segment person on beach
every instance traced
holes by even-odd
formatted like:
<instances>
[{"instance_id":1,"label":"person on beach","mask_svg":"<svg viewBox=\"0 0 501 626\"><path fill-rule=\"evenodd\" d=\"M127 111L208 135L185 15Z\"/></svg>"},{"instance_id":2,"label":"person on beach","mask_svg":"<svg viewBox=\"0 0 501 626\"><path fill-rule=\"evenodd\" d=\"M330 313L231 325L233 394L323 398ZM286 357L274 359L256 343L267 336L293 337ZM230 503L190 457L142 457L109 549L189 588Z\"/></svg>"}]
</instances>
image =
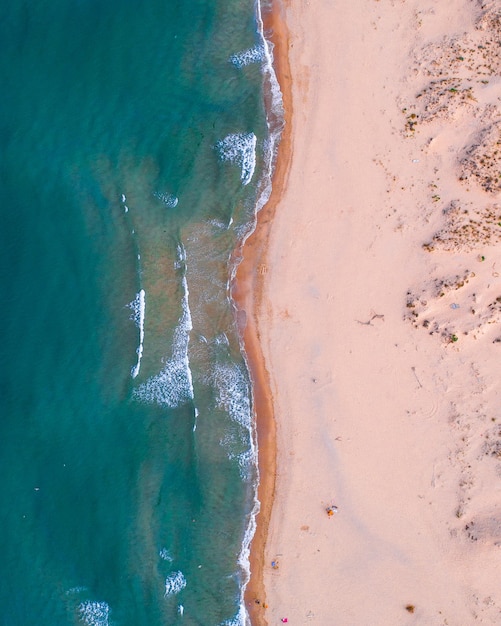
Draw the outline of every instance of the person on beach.
<instances>
[{"instance_id":1,"label":"person on beach","mask_svg":"<svg viewBox=\"0 0 501 626\"><path fill-rule=\"evenodd\" d=\"M327 506L326 511L328 516L330 517L334 515L334 513L336 513L338 512L338 508L336 505L332 505L328 507Z\"/></svg>"}]
</instances>

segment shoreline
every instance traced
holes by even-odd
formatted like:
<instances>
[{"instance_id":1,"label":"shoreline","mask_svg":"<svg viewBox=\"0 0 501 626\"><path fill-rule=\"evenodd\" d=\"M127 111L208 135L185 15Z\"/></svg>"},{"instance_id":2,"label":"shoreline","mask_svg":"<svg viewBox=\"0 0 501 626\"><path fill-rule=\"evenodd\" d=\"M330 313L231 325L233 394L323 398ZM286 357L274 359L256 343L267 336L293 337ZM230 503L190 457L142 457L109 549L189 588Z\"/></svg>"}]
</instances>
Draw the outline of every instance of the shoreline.
<instances>
[{"instance_id":1,"label":"shoreline","mask_svg":"<svg viewBox=\"0 0 501 626\"><path fill-rule=\"evenodd\" d=\"M256 519L256 529L250 545L250 578L245 590L244 601L252 626L267 626L265 611L266 593L263 580L265 559L264 555L275 492L276 470L276 429L271 382L264 358L258 324L258 320L263 302L263 278L267 271L267 246L274 215L287 181L291 159L292 135L292 93L288 54L288 34L282 13L283 9L279 0L273 0L270 8L262 9L262 15L264 35L273 45L273 68L280 87L284 111L283 126L271 182L272 186L269 199L257 214L255 229L240 249L241 259L231 286L231 296L236 308L237 320L245 319L244 328L240 330L253 386L253 403L258 445L259 484L257 490L257 496L260 506Z\"/></svg>"}]
</instances>

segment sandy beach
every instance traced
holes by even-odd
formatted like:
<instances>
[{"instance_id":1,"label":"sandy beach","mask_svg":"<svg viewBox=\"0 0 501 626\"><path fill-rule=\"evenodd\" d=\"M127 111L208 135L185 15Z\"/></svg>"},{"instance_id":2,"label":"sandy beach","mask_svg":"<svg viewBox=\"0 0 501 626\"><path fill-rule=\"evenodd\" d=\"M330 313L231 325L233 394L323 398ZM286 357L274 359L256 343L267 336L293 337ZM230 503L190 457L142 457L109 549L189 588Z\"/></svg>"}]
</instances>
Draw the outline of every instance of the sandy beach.
<instances>
[{"instance_id":1,"label":"sandy beach","mask_svg":"<svg viewBox=\"0 0 501 626\"><path fill-rule=\"evenodd\" d=\"M501 415L498 371L501 347L501 139L499 130L501 91L499 46L501 12L495 2L410 0L363 0L337 3L300 0L274 3L287 28L292 101L286 105L289 139L281 158L288 168L278 179L271 215L263 219L255 237L262 243L246 246L247 280L240 280L240 304L247 302L246 348L250 332L260 348L249 356L262 377L257 393L258 430L267 457L260 457L264 511L252 550L252 579L247 596L254 624L338 624L342 626L421 624L457 626L501 623ZM278 70L282 84L290 76L283 66Z\"/></svg>"}]
</instances>

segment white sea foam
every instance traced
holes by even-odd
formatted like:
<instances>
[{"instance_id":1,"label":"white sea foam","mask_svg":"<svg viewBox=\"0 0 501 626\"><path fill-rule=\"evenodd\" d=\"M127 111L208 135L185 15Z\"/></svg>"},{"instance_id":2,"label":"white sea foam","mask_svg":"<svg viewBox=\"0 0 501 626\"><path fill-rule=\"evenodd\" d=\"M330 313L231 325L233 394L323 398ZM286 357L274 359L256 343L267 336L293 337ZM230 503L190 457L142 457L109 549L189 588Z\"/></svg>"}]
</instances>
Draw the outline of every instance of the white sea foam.
<instances>
[{"instance_id":1,"label":"white sea foam","mask_svg":"<svg viewBox=\"0 0 501 626\"><path fill-rule=\"evenodd\" d=\"M141 289L136 295L133 301L126 305L132 312L130 318L135 324L140 329L144 318L145 291Z\"/></svg>"},{"instance_id":2,"label":"white sea foam","mask_svg":"<svg viewBox=\"0 0 501 626\"><path fill-rule=\"evenodd\" d=\"M241 68L250 64L254 63L258 63L262 62L265 58L265 48L262 43L254 46L246 50L238 52L238 53L231 55L229 60L236 68Z\"/></svg>"},{"instance_id":3,"label":"white sea foam","mask_svg":"<svg viewBox=\"0 0 501 626\"><path fill-rule=\"evenodd\" d=\"M237 460L239 467L239 471L240 475L244 481L248 482L252 477L255 464L256 458L254 447L251 447L235 456Z\"/></svg>"},{"instance_id":4,"label":"white sea foam","mask_svg":"<svg viewBox=\"0 0 501 626\"><path fill-rule=\"evenodd\" d=\"M237 165L241 168L241 179L243 184L246 185L251 181L256 165L256 147L257 139L255 133L233 133L228 135L217 143L216 148L221 160L231 162Z\"/></svg>"},{"instance_id":5,"label":"white sea foam","mask_svg":"<svg viewBox=\"0 0 501 626\"><path fill-rule=\"evenodd\" d=\"M229 619L222 622L220 626L246 626L247 622L246 621L246 612L242 604L239 608L238 613L234 617Z\"/></svg>"},{"instance_id":6,"label":"white sea foam","mask_svg":"<svg viewBox=\"0 0 501 626\"><path fill-rule=\"evenodd\" d=\"M172 562L173 560L173 558L170 553L166 548L162 548L159 552L159 555L161 559L168 562Z\"/></svg>"},{"instance_id":7,"label":"white sea foam","mask_svg":"<svg viewBox=\"0 0 501 626\"><path fill-rule=\"evenodd\" d=\"M230 418L248 430L252 428L251 416L250 389L242 367L236 363L226 362L221 362L216 365L213 372L213 379L217 392L218 405L229 413Z\"/></svg>"},{"instance_id":8,"label":"white sea foam","mask_svg":"<svg viewBox=\"0 0 501 626\"><path fill-rule=\"evenodd\" d=\"M269 98L267 105L267 123L269 132L269 136L264 146L265 161L262 182L263 186L255 207L256 213L265 205L271 194L273 170L277 154L278 147L284 126L284 110L283 99L279 83L273 65L273 43L264 37L264 27L261 9L261 1L256 2L256 14L258 25L258 29L264 49L264 72Z\"/></svg>"},{"instance_id":9,"label":"white sea foam","mask_svg":"<svg viewBox=\"0 0 501 626\"><path fill-rule=\"evenodd\" d=\"M126 203L126 198L125 194L122 193L121 196L121 201L124 206L124 211L126 214L129 210L125 203Z\"/></svg>"},{"instance_id":10,"label":"white sea foam","mask_svg":"<svg viewBox=\"0 0 501 626\"><path fill-rule=\"evenodd\" d=\"M139 372L143 352L144 336L145 306L145 293L144 289L141 289L136 296L136 298L130 303L127 306L132 309L132 313L130 317L139 329L140 335L139 345L136 351L137 355L137 363L131 370L131 374L132 378L136 378Z\"/></svg>"},{"instance_id":11,"label":"white sea foam","mask_svg":"<svg viewBox=\"0 0 501 626\"><path fill-rule=\"evenodd\" d=\"M165 366L157 375L151 377L133 391L133 397L141 402L154 403L174 408L194 398L194 391L188 351L191 331L193 327L191 314L189 306L189 292L185 268L185 274L182 279L182 284L184 292L181 304L182 312L175 330L172 345L172 356L166 361ZM184 247L180 246L178 250L179 259L177 263L186 265L185 261L186 255Z\"/></svg>"},{"instance_id":12,"label":"white sea foam","mask_svg":"<svg viewBox=\"0 0 501 626\"><path fill-rule=\"evenodd\" d=\"M244 580L241 589L240 605L237 617L240 621L235 622L239 626L245 626L248 622L250 625L250 618L248 621L248 615L245 607L244 596L246 587L250 579L250 546L256 530L256 518L260 510L260 503L257 497L257 485L260 481L258 476L255 489L253 508L250 515L248 525L246 529L239 557L238 562L244 573Z\"/></svg>"},{"instance_id":13,"label":"white sea foam","mask_svg":"<svg viewBox=\"0 0 501 626\"><path fill-rule=\"evenodd\" d=\"M267 86L270 88L271 102L267 103L272 114L278 118L269 130L273 133L277 132L279 137L283 126L283 120L284 114L282 93L280 87L273 65L273 43L265 38L264 31L264 26L262 16L261 3L259 0L256 4L256 17L258 24L258 32L261 39L261 43L263 47L264 63L264 72L269 83Z\"/></svg>"},{"instance_id":14,"label":"white sea foam","mask_svg":"<svg viewBox=\"0 0 501 626\"><path fill-rule=\"evenodd\" d=\"M174 208L177 206L179 199L173 194L165 192L154 192L154 196L163 202L167 208Z\"/></svg>"},{"instance_id":15,"label":"white sea foam","mask_svg":"<svg viewBox=\"0 0 501 626\"><path fill-rule=\"evenodd\" d=\"M174 263L174 267L175 269L179 269L186 268L186 251L183 245L178 244L177 249L177 254L176 259Z\"/></svg>"},{"instance_id":16,"label":"white sea foam","mask_svg":"<svg viewBox=\"0 0 501 626\"><path fill-rule=\"evenodd\" d=\"M173 595L178 593L186 587L187 582L185 577L181 571L176 571L178 572L174 572L167 577L165 581L165 591L164 596L168 596Z\"/></svg>"},{"instance_id":17,"label":"white sea foam","mask_svg":"<svg viewBox=\"0 0 501 626\"><path fill-rule=\"evenodd\" d=\"M88 626L109 626L109 621L110 607L106 602L86 601L79 605L79 610L82 621Z\"/></svg>"}]
</instances>

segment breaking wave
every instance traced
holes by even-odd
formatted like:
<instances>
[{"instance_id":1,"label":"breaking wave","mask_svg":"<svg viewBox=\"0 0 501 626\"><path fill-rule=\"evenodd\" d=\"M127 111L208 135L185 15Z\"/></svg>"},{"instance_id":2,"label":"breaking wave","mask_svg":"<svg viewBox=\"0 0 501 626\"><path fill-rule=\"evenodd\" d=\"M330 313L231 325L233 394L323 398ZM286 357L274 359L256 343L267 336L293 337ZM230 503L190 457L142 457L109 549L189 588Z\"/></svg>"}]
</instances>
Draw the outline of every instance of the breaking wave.
<instances>
[{"instance_id":1,"label":"breaking wave","mask_svg":"<svg viewBox=\"0 0 501 626\"><path fill-rule=\"evenodd\" d=\"M216 143L216 149L221 160L230 162L238 165L241 169L241 179L243 184L246 185L251 181L256 165L256 147L257 139L255 133L232 133Z\"/></svg>"},{"instance_id":2,"label":"breaking wave","mask_svg":"<svg viewBox=\"0 0 501 626\"><path fill-rule=\"evenodd\" d=\"M145 293L144 289L141 289L136 296L136 298L130 303L127 306L133 310L130 317L139 329L140 337L138 347L136 351L137 355L137 363L131 370L131 374L132 378L136 378L139 372L143 352L144 336L145 305Z\"/></svg>"},{"instance_id":3,"label":"breaking wave","mask_svg":"<svg viewBox=\"0 0 501 626\"><path fill-rule=\"evenodd\" d=\"M165 597L176 594L186 587L187 582L185 577L181 571L176 571L178 572L174 572L167 577L165 581L165 591L164 595Z\"/></svg>"},{"instance_id":4,"label":"breaking wave","mask_svg":"<svg viewBox=\"0 0 501 626\"><path fill-rule=\"evenodd\" d=\"M194 392L192 374L190 366L188 350L190 338L190 333L193 327L191 314L189 306L189 291L186 276L186 254L183 246L179 246L177 263L182 267L184 265L185 271L182 281L183 290L182 307L182 312L174 333L171 358L166 361L165 366L159 373L149 378L143 383L133 390L133 398L146 403L155 403L173 408L177 407L184 403L194 399Z\"/></svg>"}]
</instances>

